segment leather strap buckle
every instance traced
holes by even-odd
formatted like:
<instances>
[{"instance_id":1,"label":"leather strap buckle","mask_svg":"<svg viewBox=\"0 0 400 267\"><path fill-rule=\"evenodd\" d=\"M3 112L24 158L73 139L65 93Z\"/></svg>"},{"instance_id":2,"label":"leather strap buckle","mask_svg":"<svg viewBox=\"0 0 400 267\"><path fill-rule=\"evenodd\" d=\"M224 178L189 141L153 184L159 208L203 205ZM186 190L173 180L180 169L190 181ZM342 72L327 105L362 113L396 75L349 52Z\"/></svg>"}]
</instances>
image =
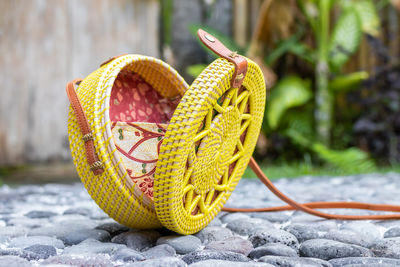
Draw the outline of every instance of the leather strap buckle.
<instances>
[{"instance_id":1,"label":"leather strap buckle","mask_svg":"<svg viewBox=\"0 0 400 267\"><path fill-rule=\"evenodd\" d=\"M226 59L231 62L235 65L235 71L232 78L231 83L232 88L239 88L242 84L247 72L248 64L246 58L240 55L235 51L231 51L216 38L200 28L197 33L199 38L202 43L216 54L221 57Z\"/></svg>"}]
</instances>

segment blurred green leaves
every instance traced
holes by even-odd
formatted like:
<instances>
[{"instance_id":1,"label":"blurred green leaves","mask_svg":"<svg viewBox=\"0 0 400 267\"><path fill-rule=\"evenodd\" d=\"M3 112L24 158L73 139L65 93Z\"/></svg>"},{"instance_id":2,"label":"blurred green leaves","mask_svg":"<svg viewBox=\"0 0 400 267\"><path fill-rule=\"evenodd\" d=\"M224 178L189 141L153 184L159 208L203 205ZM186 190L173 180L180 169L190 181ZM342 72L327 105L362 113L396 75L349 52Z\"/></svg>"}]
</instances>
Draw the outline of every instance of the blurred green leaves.
<instances>
[{"instance_id":1,"label":"blurred green leaves","mask_svg":"<svg viewBox=\"0 0 400 267\"><path fill-rule=\"evenodd\" d=\"M280 119L288 109L295 107L300 106L304 104L311 99L312 95L311 88L311 84L309 81L305 81L300 78L296 76L289 76L280 80L277 84L272 91L268 101L267 108L267 113L266 115L271 129L275 129L278 127Z\"/></svg>"},{"instance_id":2,"label":"blurred green leaves","mask_svg":"<svg viewBox=\"0 0 400 267\"><path fill-rule=\"evenodd\" d=\"M195 78L208 66L205 64L194 64L196 65L192 65L186 68L186 72L191 76L194 78Z\"/></svg>"},{"instance_id":3,"label":"blurred green leaves","mask_svg":"<svg viewBox=\"0 0 400 267\"><path fill-rule=\"evenodd\" d=\"M329 83L329 88L334 92L345 92L360 88L360 86L361 82L368 78L369 76L368 72L364 71L361 71L352 73L349 74L339 75L332 79Z\"/></svg>"},{"instance_id":4,"label":"blurred green leaves","mask_svg":"<svg viewBox=\"0 0 400 267\"><path fill-rule=\"evenodd\" d=\"M380 22L377 10L377 8L372 0L341 0L340 3L341 6L348 11L354 12L358 15L361 25L361 30L365 33L374 36L378 36L380 28Z\"/></svg>"},{"instance_id":5,"label":"blurred green leaves","mask_svg":"<svg viewBox=\"0 0 400 267\"><path fill-rule=\"evenodd\" d=\"M360 20L357 14L353 11L348 10L343 13L339 18L336 24L332 33L331 38L329 52L329 60L331 65L334 69L338 69L346 63L351 55L356 51L360 43L361 37L361 27Z\"/></svg>"},{"instance_id":6,"label":"blurred green leaves","mask_svg":"<svg viewBox=\"0 0 400 267\"><path fill-rule=\"evenodd\" d=\"M337 96L343 96L349 91L358 89L363 81L370 76L366 71L359 71L351 73L343 73L344 66L359 48L364 34L375 36L379 35L380 25L377 9L373 0L323 0L296 0L302 18L307 22L297 25L292 25L294 34L281 40L276 40L264 58L264 62L268 67L277 66L288 54L295 55L296 59L306 62L314 69L313 76L306 79L286 72L271 90L267 99L267 103L263 129L267 136L273 133L278 133L290 139L292 144L296 146L302 151L310 152L320 161L341 170L370 171L375 169L375 163L367 153L355 147L344 146L331 146L330 137L324 139L319 137L318 125L323 123L325 118L333 122L326 125L329 133L336 129L334 108ZM197 29L201 27L215 36L229 48L241 54L246 54L246 48L238 45L232 39L211 28L200 25L190 25L191 34L196 35ZM196 78L207 65L199 64L188 67L187 72ZM319 119L314 115L318 113L327 112ZM328 97L321 98L321 92ZM344 143L333 140L335 144ZM305 31L311 27L312 31Z\"/></svg>"}]
</instances>

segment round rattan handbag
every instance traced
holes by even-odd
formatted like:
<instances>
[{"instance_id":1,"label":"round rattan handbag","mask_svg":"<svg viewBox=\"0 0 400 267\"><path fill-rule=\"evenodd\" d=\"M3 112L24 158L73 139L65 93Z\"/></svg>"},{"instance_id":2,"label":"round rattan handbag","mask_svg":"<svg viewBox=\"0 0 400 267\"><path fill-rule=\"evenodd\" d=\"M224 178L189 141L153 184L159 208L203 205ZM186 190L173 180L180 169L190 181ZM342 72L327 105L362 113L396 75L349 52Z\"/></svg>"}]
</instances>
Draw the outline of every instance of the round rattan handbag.
<instances>
[{"instance_id":1,"label":"round rattan handbag","mask_svg":"<svg viewBox=\"0 0 400 267\"><path fill-rule=\"evenodd\" d=\"M298 203L281 194L268 180L251 157L261 128L265 102L265 83L259 67L252 61L229 50L210 34L199 29L198 35L201 41L209 48L221 57L206 67L189 87L183 79L172 67L157 59L139 55L125 55L113 58L102 64L100 68L82 80L78 79L67 84L67 93L71 104L68 123L69 140L73 159L80 177L91 197L108 215L126 226L140 229L164 227L182 234L191 234L204 228L219 212L229 197L249 164L266 185L283 200L292 205L274 208L246 210L240 211L258 211L298 209L327 218L338 218L338 215L326 214L313 209L320 207L368 208L363 204L355 205L351 203ZM360 216L339 216L340 219L356 219ZM225 209L233 212L240 209Z\"/></svg>"},{"instance_id":2,"label":"round rattan handbag","mask_svg":"<svg viewBox=\"0 0 400 267\"><path fill-rule=\"evenodd\" d=\"M210 64L189 87L183 79L172 67L157 59L139 55L125 55L111 59L83 80L76 80L66 87L71 103L68 126L70 145L75 165L86 188L98 205L115 220L127 226L137 228L153 228L164 226L178 233L189 234L201 230L215 217L229 197L244 172L255 146L262 122L265 102L265 83L259 67L253 62L230 51L212 36L200 30L200 39L222 57ZM80 84L75 90L74 83Z\"/></svg>"}]
</instances>

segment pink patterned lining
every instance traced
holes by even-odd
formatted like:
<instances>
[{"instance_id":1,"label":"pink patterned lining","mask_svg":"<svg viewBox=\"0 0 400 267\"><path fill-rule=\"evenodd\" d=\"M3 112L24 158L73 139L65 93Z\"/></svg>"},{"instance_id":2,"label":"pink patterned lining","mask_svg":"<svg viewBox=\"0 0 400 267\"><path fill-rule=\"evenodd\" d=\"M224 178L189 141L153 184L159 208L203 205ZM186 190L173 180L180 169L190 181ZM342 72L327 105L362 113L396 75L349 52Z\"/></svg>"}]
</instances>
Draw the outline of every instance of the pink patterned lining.
<instances>
[{"instance_id":1,"label":"pink patterned lining","mask_svg":"<svg viewBox=\"0 0 400 267\"><path fill-rule=\"evenodd\" d=\"M112 88L110 104L110 118L112 121L133 122L168 123L179 101L162 98L160 94L138 74L126 71L121 71L117 77Z\"/></svg>"},{"instance_id":2,"label":"pink patterned lining","mask_svg":"<svg viewBox=\"0 0 400 267\"><path fill-rule=\"evenodd\" d=\"M112 132L117 149L130 178L146 196L153 199L153 185L155 168L158 158L159 151L167 126L180 99L172 100L162 98L160 94L138 74L126 71L121 71L115 81L112 89L110 103L110 118L112 122Z\"/></svg>"}]
</instances>

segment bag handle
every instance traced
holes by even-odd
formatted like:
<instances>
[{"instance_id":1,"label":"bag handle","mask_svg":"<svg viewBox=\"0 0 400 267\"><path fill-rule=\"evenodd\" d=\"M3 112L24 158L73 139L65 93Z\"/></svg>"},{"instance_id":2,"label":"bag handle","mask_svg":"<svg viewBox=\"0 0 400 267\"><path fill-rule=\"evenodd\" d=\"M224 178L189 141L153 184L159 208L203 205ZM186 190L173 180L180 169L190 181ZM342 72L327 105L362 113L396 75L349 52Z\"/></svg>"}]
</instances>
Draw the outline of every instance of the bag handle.
<instances>
[{"instance_id":1,"label":"bag handle","mask_svg":"<svg viewBox=\"0 0 400 267\"><path fill-rule=\"evenodd\" d=\"M78 124L82 134L82 138L84 142L85 150L86 154L86 158L92 172L96 175L100 175L104 171L102 162L99 159L97 155L95 150L92 132L82 105L76 92L75 87L77 84L78 86L83 79L75 79L67 83L66 90L71 106L74 112L77 119Z\"/></svg>"},{"instance_id":2,"label":"bag handle","mask_svg":"<svg viewBox=\"0 0 400 267\"><path fill-rule=\"evenodd\" d=\"M400 214L372 215L343 215L331 214L315 210L316 208L331 209L335 208L346 209L359 209L381 211L400 212L400 205L374 204L370 203L354 202L311 202L302 204L290 198L284 194L277 188L273 184L263 172L253 157L250 160L249 165L253 171L269 190L278 197L289 205L264 208L257 208L253 209L247 208L223 208L222 210L230 212L266 212L275 211L298 210L320 217L328 219L349 220L381 220L400 219Z\"/></svg>"}]
</instances>

